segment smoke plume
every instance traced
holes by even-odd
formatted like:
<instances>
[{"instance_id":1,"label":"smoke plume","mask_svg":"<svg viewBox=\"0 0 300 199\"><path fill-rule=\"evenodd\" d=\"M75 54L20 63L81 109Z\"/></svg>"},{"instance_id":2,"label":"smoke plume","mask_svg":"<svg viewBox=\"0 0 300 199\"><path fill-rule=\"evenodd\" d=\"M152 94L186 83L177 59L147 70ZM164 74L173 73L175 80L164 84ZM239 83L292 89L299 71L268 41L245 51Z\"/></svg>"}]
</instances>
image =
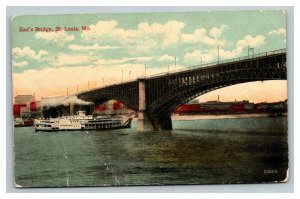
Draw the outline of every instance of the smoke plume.
<instances>
[{"instance_id":1,"label":"smoke plume","mask_svg":"<svg viewBox=\"0 0 300 199\"><path fill-rule=\"evenodd\" d=\"M77 98L77 96L73 95L69 95L71 96L64 96L49 98L42 98L42 106L47 107L65 106L69 106L71 103L77 105L90 105L94 104L91 102L87 102Z\"/></svg>"}]
</instances>

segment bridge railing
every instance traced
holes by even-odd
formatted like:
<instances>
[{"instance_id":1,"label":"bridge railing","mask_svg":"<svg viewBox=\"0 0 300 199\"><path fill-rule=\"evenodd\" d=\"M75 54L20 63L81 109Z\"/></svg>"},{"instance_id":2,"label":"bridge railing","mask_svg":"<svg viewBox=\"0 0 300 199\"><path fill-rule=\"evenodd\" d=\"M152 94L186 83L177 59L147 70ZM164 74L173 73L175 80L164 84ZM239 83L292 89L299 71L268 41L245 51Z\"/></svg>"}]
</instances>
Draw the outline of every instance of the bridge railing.
<instances>
[{"instance_id":1,"label":"bridge railing","mask_svg":"<svg viewBox=\"0 0 300 199\"><path fill-rule=\"evenodd\" d=\"M87 90L76 93L73 93L76 95L90 91L91 91L103 88L110 87L116 85L128 83L136 81L139 79L143 78L144 79L158 77L169 74L172 74L185 71L189 71L194 70L199 68L203 68L212 67L220 64L224 64L233 62L246 60L249 59L259 58L268 56L273 55L279 54L286 53L286 49L280 49L278 50L270 51L247 56L244 56L236 58L229 59L218 61L213 62L199 65L192 66L180 69L174 70L167 72L159 73L151 75L145 76L146 75L140 76L139 75L136 79L132 79L130 80L117 82L113 84L109 85L101 86L96 88L92 88Z\"/></svg>"},{"instance_id":2,"label":"bridge railing","mask_svg":"<svg viewBox=\"0 0 300 199\"><path fill-rule=\"evenodd\" d=\"M236 58L228 59L220 61L217 61L199 65L192 66L180 69L170 71L147 76L141 76L144 78L149 78L158 77L164 75L176 73L180 72L193 70L199 68L205 68L215 66L221 64L229 63L237 61L241 61L249 59L259 58L268 56L273 55L279 54L286 53L286 49L280 49L278 50L270 51L247 56L244 56Z\"/></svg>"},{"instance_id":3,"label":"bridge railing","mask_svg":"<svg viewBox=\"0 0 300 199\"><path fill-rule=\"evenodd\" d=\"M98 87L92 88L85 90L73 93L73 95L77 95L91 91L92 91L105 88L108 87L114 86L117 85L129 83L137 81L137 79L132 79L130 80L122 81L107 85L100 86Z\"/></svg>"}]
</instances>

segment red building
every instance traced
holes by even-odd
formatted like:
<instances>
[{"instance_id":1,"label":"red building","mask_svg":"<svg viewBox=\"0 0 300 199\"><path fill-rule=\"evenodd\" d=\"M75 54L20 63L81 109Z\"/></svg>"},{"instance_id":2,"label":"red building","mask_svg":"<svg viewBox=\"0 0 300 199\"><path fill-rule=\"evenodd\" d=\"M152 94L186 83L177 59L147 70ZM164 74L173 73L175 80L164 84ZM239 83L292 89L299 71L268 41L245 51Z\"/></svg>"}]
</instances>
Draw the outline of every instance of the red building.
<instances>
[{"instance_id":1,"label":"red building","mask_svg":"<svg viewBox=\"0 0 300 199\"><path fill-rule=\"evenodd\" d=\"M193 113L197 113L202 112L200 111L204 109L203 108L200 104L185 104L177 108L177 109L173 112L178 114Z\"/></svg>"},{"instance_id":2,"label":"red building","mask_svg":"<svg viewBox=\"0 0 300 199\"><path fill-rule=\"evenodd\" d=\"M255 104L245 100L243 101L226 102L214 101L209 101L204 103L190 104L185 104L177 108L174 112L176 114L183 114L181 115L188 114L238 114L245 113L243 114L254 113L263 113L282 112L286 112L287 110L287 101L281 102L267 103L267 102Z\"/></svg>"},{"instance_id":3,"label":"red building","mask_svg":"<svg viewBox=\"0 0 300 199\"><path fill-rule=\"evenodd\" d=\"M13 112L14 118L22 116L21 115L21 107L26 107L26 104L13 104Z\"/></svg>"},{"instance_id":4,"label":"red building","mask_svg":"<svg viewBox=\"0 0 300 199\"><path fill-rule=\"evenodd\" d=\"M37 103L34 95L18 95L14 97L13 112L14 118L19 117L23 118L24 117L29 117L36 114L37 110Z\"/></svg>"},{"instance_id":5,"label":"red building","mask_svg":"<svg viewBox=\"0 0 300 199\"><path fill-rule=\"evenodd\" d=\"M37 102L36 101L32 101L31 103L30 101L30 111L33 112L37 111Z\"/></svg>"}]
</instances>

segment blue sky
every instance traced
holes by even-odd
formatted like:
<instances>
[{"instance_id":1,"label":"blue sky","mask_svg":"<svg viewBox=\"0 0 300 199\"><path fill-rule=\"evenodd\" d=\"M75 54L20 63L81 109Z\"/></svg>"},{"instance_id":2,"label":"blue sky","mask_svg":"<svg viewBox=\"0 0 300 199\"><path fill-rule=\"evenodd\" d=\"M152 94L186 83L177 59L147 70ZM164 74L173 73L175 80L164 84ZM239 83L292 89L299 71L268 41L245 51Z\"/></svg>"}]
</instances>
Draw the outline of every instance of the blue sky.
<instances>
[{"instance_id":1,"label":"blue sky","mask_svg":"<svg viewBox=\"0 0 300 199\"><path fill-rule=\"evenodd\" d=\"M212 12L166 13L111 14L60 15L42 16L17 16L13 18L11 27L12 33L12 57L14 89L14 94L24 92L37 92L40 96L49 95L58 95L65 91L66 86L73 90L78 83L81 90L86 88L87 84L97 86L120 82L123 70L123 80L128 80L144 75L144 67L146 63L147 75L174 70L176 56L176 69L212 62L218 60L218 45L220 60L228 59L248 55L248 45L257 53L286 48L286 18L285 11L280 10L274 11L259 11ZM77 27L80 31L55 31L56 27L65 28ZM35 27L46 27L52 30L48 32L34 32ZM28 28L34 31L24 32L20 32L20 28ZM90 30L81 31L82 26L88 26Z\"/></svg>"}]
</instances>

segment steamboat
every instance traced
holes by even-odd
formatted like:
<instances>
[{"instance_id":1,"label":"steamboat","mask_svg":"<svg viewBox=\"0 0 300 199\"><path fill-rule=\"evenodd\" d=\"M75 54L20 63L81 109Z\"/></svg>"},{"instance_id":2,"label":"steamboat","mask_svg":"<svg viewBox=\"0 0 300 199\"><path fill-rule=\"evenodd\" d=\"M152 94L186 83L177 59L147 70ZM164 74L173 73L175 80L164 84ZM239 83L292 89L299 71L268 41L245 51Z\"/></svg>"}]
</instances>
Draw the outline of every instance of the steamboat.
<instances>
[{"instance_id":1,"label":"steamboat","mask_svg":"<svg viewBox=\"0 0 300 199\"><path fill-rule=\"evenodd\" d=\"M77 115L71 116L63 116L58 118L42 119L35 119L34 123L35 129L35 131L64 131L79 130L99 130L110 129L129 128L131 127L132 117L115 117L115 118L104 116L99 116L95 117L91 115L87 115L86 116L85 111L79 111L78 110Z\"/></svg>"}]
</instances>

